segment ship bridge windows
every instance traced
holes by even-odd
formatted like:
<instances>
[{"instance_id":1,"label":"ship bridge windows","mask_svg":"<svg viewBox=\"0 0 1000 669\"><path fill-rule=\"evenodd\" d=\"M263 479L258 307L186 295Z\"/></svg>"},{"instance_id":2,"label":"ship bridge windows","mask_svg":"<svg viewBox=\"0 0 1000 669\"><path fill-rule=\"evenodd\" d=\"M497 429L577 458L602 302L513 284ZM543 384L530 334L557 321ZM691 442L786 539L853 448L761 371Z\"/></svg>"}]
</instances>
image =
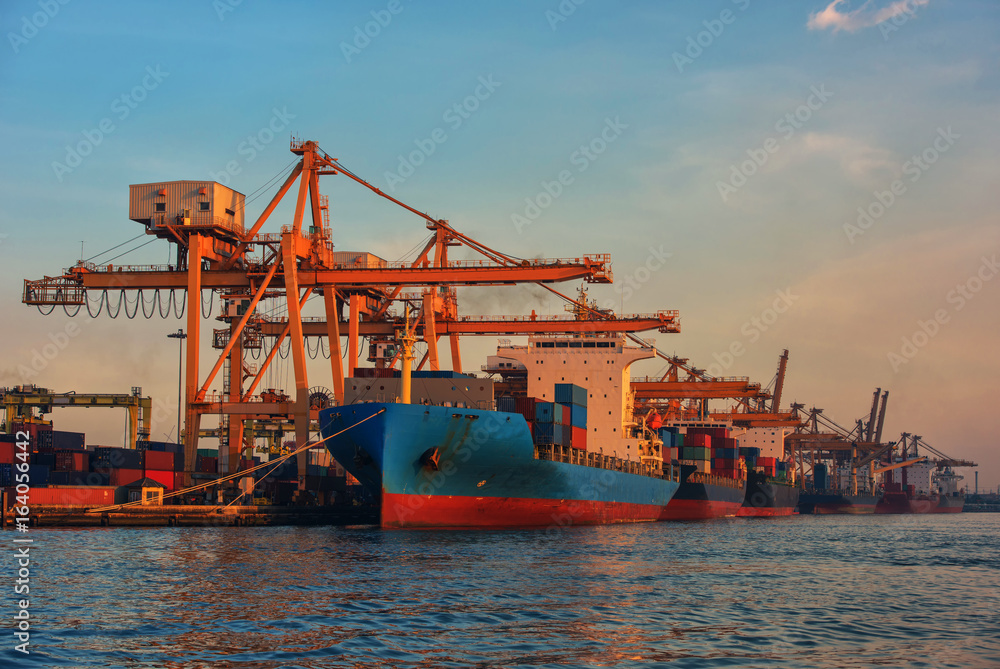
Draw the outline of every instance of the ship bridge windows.
<instances>
[{"instance_id":1,"label":"ship bridge windows","mask_svg":"<svg viewBox=\"0 0 1000 669\"><path fill-rule=\"evenodd\" d=\"M569 344L569 342L555 342L555 347L558 348L567 348Z\"/></svg>"},{"instance_id":2,"label":"ship bridge windows","mask_svg":"<svg viewBox=\"0 0 1000 669\"><path fill-rule=\"evenodd\" d=\"M156 203L155 204L155 211L158 212L165 212L166 203L162 202L158 202Z\"/></svg>"},{"instance_id":3,"label":"ship bridge windows","mask_svg":"<svg viewBox=\"0 0 1000 669\"><path fill-rule=\"evenodd\" d=\"M539 342L537 345L543 348L552 348L556 345L555 344L554 342Z\"/></svg>"},{"instance_id":4,"label":"ship bridge windows","mask_svg":"<svg viewBox=\"0 0 1000 669\"><path fill-rule=\"evenodd\" d=\"M209 211L210 209L210 203L208 202L199 202L199 207L201 212Z\"/></svg>"},{"instance_id":5,"label":"ship bridge windows","mask_svg":"<svg viewBox=\"0 0 1000 669\"><path fill-rule=\"evenodd\" d=\"M597 342L583 342L583 344L582 344L584 348L596 348L597 346Z\"/></svg>"},{"instance_id":6,"label":"ship bridge windows","mask_svg":"<svg viewBox=\"0 0 1000 669\"><path fill-rule=\"evenodd\" d=\"M569 342L569 347L574 348L581 348L583 344L582 342Z\"/></svg>"}]
</instances>

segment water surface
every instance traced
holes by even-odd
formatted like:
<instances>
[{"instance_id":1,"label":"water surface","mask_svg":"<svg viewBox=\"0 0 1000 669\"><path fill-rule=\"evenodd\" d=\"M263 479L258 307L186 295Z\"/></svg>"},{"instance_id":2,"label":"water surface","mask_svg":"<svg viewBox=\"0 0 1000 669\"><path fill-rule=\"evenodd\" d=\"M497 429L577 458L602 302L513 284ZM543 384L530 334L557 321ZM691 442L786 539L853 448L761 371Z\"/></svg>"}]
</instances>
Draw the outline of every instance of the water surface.
<instances>
[{"instance_id":1,"label":"water surface","mask_svg":"<svg viewBox=\"0 0 1000 669\"><path fill-rule=\"evenodd\" d=\"M519 666L740 667L941 667L1000 666L1000 514L964 514L956 516L827 516L508 531L385 531L370 527L89 529L32 530L32 655L25 657L4 647L3 656L24 667L515 667ZM3 578L12 585L14 558L4 560ZM7 594L4 620L13 619L13 595ZM0 535L10 547L14 532Z\"/></svg>"}]
</instances>

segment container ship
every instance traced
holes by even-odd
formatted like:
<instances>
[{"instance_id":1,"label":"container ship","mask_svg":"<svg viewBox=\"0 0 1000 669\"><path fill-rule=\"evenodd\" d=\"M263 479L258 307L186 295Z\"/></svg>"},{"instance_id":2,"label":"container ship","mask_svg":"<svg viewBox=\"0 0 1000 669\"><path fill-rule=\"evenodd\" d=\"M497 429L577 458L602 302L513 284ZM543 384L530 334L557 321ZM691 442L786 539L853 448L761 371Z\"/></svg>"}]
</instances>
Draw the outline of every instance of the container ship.
<instances>
[{"instance_id":1,"label":"container ship","mask_svg":"<svg viewBox=\"0 0 1000 669\"><path fill-rule=\"evenodd\" d=\"M445 528L552 527L659 520L677 490L679 472L663 461L658 440L633 421L628 370L633 361L654 357L654 348L629 346L621 335L585 335L581 336L530 336L527 346L501 345L488 367L509 372L525 381L525 387L451 372L412 376L405 363L399 378L350 378L345 383L345 405L320 411L321 433L332 456L381 500L381 526L389 528Z\"/></svg>"},{"instance_id":2,"label":"container ship","mask_svg":"<svg viewBox=\"0 0 1000 669\"><path fill-rule=\"evenodd\" d=\"M704 520L736 516L745 498L746 470L740 459L736 440L729 437L729 428L724 425L695 423L680 423L657 428L657 415L649 417L661 438L664 462L676 462L680 470L679 487L670 503L661 515L659 520Z\"/></svg>"},{"instance_id":3,"label":"container ship","mask_svg":"<svg viewBox=\"0 0 1000 669\"><path fill-rule=\"evenodd\" d=\"M745 498L737 515L741 517L754 517L787 516L795 513L800 497L800 489L796 484L794 477L794 469L790 468L785 461L772 457L760 457L748 452L746 455L748 470Z\"/></svg>"},{"instance_id":4,"label":"container ship","mask_svg":"<svg viewBox=\"0 0 1000 669\"><path fill-rule=\"evenodd\" d=\"M871 491L862 490L855 492L844 489L829 489L830 483L828 468L825 463L817 463L813 469L813 488L803 491L799 498L799 513L806 514L826 515L833 514L848 514L853 515L874 514L880 496Z\"/></svg>"},{"instance_id":5,"label":"container ship","mask_svg":"<svg viewBox=\"0 0 1000 669\"><path fill-rule=\"evenodd\" d=\"M949 466L938 470L934 463L927 463L900 469L892 481L887 481L884 485L885 490L882 498L875 507L875 514L904 514L961 513L964 507L965 499L964 491L958 490L958 484L964 477L955 474Z\"/></svg>"}]
</instances>

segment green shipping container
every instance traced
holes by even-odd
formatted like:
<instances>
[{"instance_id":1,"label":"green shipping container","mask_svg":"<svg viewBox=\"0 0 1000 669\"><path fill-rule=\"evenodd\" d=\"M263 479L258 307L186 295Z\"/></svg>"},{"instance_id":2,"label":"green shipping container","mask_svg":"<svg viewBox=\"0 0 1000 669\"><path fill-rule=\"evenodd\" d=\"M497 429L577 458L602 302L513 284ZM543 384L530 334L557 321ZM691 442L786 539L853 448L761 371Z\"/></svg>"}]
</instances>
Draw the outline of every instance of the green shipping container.
<instances>
[{"instance_id":1,"label":"green shipping container","mask_svg":"<svg viewBox=\"0 0 1000 669\"><path fill-rule=\"evenodd\" d=\"M711 449L702 447L685 447L681 449L682 455L682 459L701 461L707 461L711 459Z\"/></svg>"}]
</instances>

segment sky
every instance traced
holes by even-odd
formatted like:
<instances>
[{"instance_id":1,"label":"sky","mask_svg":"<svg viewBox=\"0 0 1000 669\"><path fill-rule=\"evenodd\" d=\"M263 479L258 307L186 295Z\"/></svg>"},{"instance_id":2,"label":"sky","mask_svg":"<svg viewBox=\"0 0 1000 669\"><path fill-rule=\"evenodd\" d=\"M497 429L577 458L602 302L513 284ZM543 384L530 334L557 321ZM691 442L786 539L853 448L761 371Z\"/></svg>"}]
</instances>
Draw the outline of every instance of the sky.
<instances>
[{"instance_id":1,"label":"sky","mask_svg":"<svg viewBox=\"0 0 1000 669\"><path fill-rule=\"evenodd\" d=\"M768 385L783 349L791 351L784 398L818 408L844 426L867 414L875 387L890 391L885 434L916 433L943 452L979 462L979 489L1000 486L997 333L1000 329L1000 226L997 221L1000 90L1000 6L990 0L613 2L596 0L449 3L416 0L264 3L234 0L160 3L7 0L0 8L0 311L0 385L31 383L59 391L126 392L136 385L155 400L153 438L175 432L178 344L165 336L185 324L177 319L43 315L21 303L23 280L59 275L82 257L128 264L167 263L168 246L158 241L116 258L141 243L141 227L128 219L128 184L213 178L248 195L247 219L255 219L292 163L290 136L313 140L357 175L491 247L518 257L567 257L610 252L616 283L592 288L590 297L628 313L679 309L681 334L650 334L658 346L720 376L745 376ZM367 250L389 260L402 259L427 236L423 221L341 177L323 177L337 250ZM563 306L531 287L459 290L460 313L560 313ZM58 429L87 431L89 443L121 443L125 412L78 411L54 416ZM485 337L462 344L465 369L478 369L497 342ZM310 385L330 387L329 365L310 366ZM266 381L292 389L289 366L282 362ZM282 205L264 229L274 232L292 216ZM636 376L662 371L653 361L632 368Z\"/></svg>"}]
</instances>

